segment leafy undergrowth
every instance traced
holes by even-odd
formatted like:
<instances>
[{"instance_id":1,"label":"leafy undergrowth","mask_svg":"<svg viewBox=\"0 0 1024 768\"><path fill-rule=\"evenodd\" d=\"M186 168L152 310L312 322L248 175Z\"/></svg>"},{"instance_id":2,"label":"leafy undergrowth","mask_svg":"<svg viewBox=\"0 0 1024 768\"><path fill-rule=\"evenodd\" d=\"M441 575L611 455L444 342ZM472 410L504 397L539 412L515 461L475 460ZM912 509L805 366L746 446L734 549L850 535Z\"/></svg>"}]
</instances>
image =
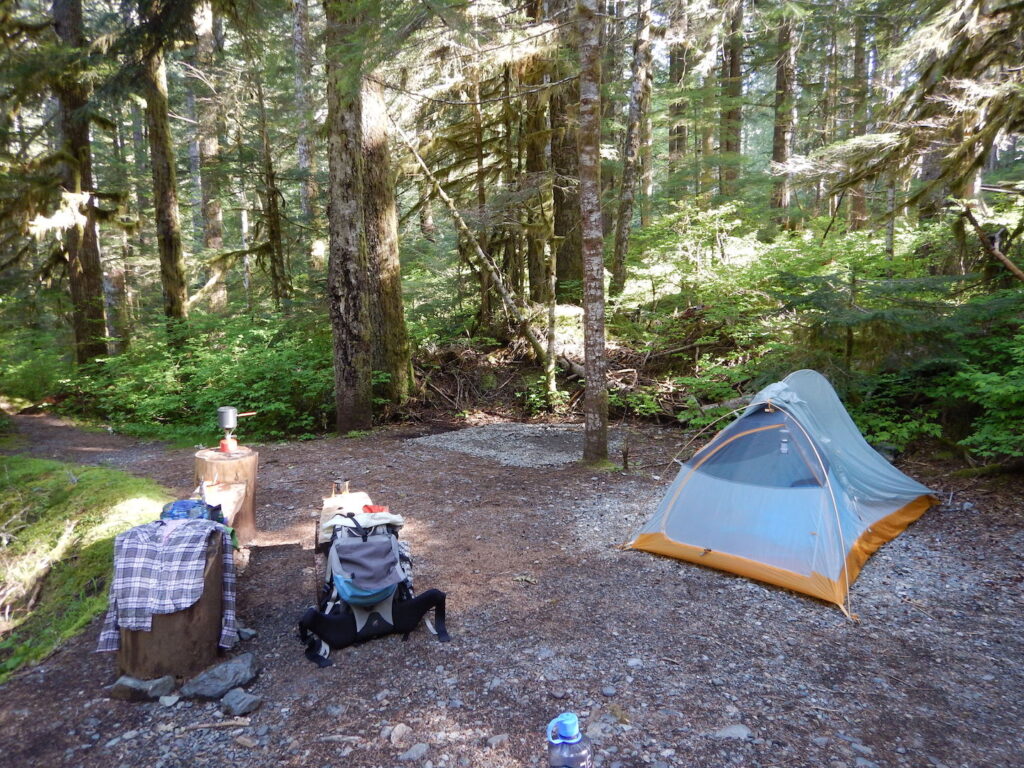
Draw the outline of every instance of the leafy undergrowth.
<instances>
[{"instance_id":1,"label":"leafy undergrowth","mask_svg":"<svg viewBox=\"0 0 1024 768\"><path fill-rule=\"evenodd\" d=\"M113 540L117 533L158 516L162 505L171 497L154 482L108 469L3 455L0 460L0 639L0 683L18 668L45 658L62 642L77 633L106 608L108 586L112 571Z\"/></svg>"}]
</instances>

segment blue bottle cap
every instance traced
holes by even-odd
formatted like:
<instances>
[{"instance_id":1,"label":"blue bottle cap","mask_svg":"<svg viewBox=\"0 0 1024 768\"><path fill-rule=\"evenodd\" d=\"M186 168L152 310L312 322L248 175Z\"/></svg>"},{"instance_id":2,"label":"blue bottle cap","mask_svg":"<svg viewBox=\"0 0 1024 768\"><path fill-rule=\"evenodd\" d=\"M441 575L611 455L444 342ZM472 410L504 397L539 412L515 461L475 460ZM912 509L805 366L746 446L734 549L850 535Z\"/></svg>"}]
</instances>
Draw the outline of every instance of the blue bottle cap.
<instances>
[{"instance_id":1,"label":"blue bottle cap","mask_svg":"<svg viewBox=\"0 0 1024 768\"><path fill-rule=\"evenodd\" d=\"M571 712L567 712L559 715L549 723L547 731L548 739L552 744L567 743L574 743L580 740L581 736L579 728L579 721L577 715Z\"/></svg>"}]
</instances>

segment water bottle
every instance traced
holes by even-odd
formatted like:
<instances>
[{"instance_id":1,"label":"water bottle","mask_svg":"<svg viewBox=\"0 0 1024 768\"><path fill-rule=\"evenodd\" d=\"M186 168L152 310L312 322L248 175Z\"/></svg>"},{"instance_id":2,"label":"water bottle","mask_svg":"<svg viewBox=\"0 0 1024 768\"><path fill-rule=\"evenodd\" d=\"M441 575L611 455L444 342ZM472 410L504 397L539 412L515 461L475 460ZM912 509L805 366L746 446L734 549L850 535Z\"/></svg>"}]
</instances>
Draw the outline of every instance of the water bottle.
<instances>
[{"instance_id":1,"label":"water bottle","mask_svg":"<svg viewBox=\"0 0 1024 768\"><path fill-rule=\"evenodd\" d=\"M561 714L549 723L547 728L548 750L548 765L552 768L593 768L592 750L590 740L580 732L578 716L573 713L567 712Z\"/></svg>"}]
</instances>

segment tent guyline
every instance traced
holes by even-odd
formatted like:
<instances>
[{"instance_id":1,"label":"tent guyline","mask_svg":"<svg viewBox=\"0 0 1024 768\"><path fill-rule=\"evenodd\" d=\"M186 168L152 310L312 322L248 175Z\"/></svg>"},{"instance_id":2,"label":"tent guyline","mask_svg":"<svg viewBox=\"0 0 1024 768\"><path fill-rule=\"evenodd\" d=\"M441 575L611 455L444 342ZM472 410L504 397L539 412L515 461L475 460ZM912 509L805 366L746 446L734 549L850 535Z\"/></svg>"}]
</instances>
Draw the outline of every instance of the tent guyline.
<instances>
[{"instance_id":1,"label":"tent guyline","mask_svg":"<svg viewBox=\"0 0 1024 768\"><path fill-rule=\"evenodd\" d=\"M849 609L850 589L869 556L939 501L930 490L893 467L865 441L828 381L815 371L798 371L759 392L742 413L683 465L655 512L625 548L640 549L731 572L813 596L838 605L851 620L856 618Z\"/></svg>"}]
</instances>

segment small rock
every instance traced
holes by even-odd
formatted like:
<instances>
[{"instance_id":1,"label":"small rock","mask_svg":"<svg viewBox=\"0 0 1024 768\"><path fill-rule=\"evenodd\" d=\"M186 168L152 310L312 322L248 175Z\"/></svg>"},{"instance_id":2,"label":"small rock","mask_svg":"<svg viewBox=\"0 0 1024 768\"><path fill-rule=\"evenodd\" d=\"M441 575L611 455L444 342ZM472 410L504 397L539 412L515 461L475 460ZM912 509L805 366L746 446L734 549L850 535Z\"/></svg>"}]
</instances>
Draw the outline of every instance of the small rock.
<instances>
[{"instance_id":1,"label":"small rock","mask_svg":"<svg viewBox=\"0 0 1024 768\"><path fill-rule=\"evenodd\" d=\"M175 679L170 675L150 680L140 680L126 675L120 677L109 690L109 697L117 699L131 701L144 701L158 699L171 693L175 686Z\"/></svg>"},{"instance_id":2,"label":"small rock","mask_svg":"<svg viewBox=\"0 0 1024 768\"><path fill-rule=\"evenodd\" d=\"M811 740L815 745L822 748L828 745L830 739L825 736L818 736L820 737L815 737Z\"/></svg>"},{"instance_id":3,"label":"small rock","mask_svg":"<svg viewBox=\"0 0 1024 768\"><path fill-rule=\"evenodd\" d=\"M342 705L330 704L325 708L327 715L333 718L339 717L345 714L347 710L347 705Z\"/></svg>"},{"instance_id":4,"label":"small rock","mask_svg":"<svg viewBox=\"0 0 1024 768\"><path fill-rule=\"evenodd\" d=\"M220 703L220 709L226 714L232 716L240 716L252 712L260 706L262 702L261 697L250 694L241 688L234 688L227 693L222 699Z\"/></svg>"},{"instance_id":5,"label":"small rock","mask_svg":"<svg viewBox=\"0 0 1024 768\"><path fill-rule=\"evenodd\" d=\"M872 748L862 744L858 742L851 742L851 748L855 751L863 755L871 756L873 752Z\"/></svg>"},{"instance_id":6,"label":"small rock","mask_svg":"<svg viewBox=\"0 0 1024 768\"><path fill-rule=\"evenodd\" d=\"M857 757L854 764L856 768L878 768L877 764L863 757Z\"/></svg>"},{"instance_id":7,"label":"small rock","mask_svg":"<svg viewBox=\"0 0 1024 768\"><path fill-rule=\"evenodd\" d=\"M740 724L737 724L728 726L717 731L710 736L716 739L732 739L745 740L750 738L751 732L749 728Z\"/></svg>"},{"instance_id":8,"label":"small rock","mask_svg":"<svg viewBox=\"0 0 1024 768\"><path fill-rule=\"evenodd\" d=\"M177 695L168 695L159 697L159 703L163 706L168 708L172 707L177 704L181 697Z\"/></svg>"},{"instance_id":9,"label":"small rock","mask_svg":"<svg viewBox=\"0 0 1024 768\"><path fill-rule=\"evenodd\" d=\"M412 761L421 759L427 753L429 746L425 743L418 743L412 747L397 758L401 761Z\"/></svg>"},{"instance_id":10,"label":"small rock","mask_svg":"<svg viewBox=\"0 0 1024 768\"><path fill-rule=\"evenodd\" d=\"M245 641L251 640L257 636L257 631L250 628L239 626L241 627L237 627L237 633L240 640Z\"/></svg>"},{"instance_id":11,"label":"small rock","mask_svg":"<svg viewBox=\"0 0 1024 768\"><path fill-rule=\"evenodd\" d=\"M244 686L253 680L260 672L253 653L246 653L208 669L186 683L181 687L181 695L187 698L220 699L231 689Z\"/></svg>"},{"instance_id":12,"label":"small rock","mask_svg":"<svg viewBox=\"0 0 1024 768\"><path fill-rule=\"evenodd\" d=\"M398 747L405 746L410 739L412 729L407 725L403 723L399 723L392 728L390 733L387 737L392 745Z\"/></svg>"},{"instance_id":13,"label":"small rock","mask_svg":"<svg viewBox=\"0 0 1024 768\"><path fill-rule=\"evenodd\" d=\"M491 737L487 739L487 743L490 748L495 748L509 741L509 736L506 732L505 734L499 734Z\"/></svg>"},{"instance_id":14,"label":"small rock","mask_svg":"<svg viewBox=\"0 0 1024 768\"><path fill-rule=\"evenodd\" d=\"M556 688L549 691L549 695L556 700L560 700L566 697L567 693L564 689Z\"/></svg>"},{"instance_id":15,"label":"small rock","mask_svg":"<svg viewBox=\"0 0 1024 768\"><path fill-rule=\"evenodd\" d=\"M244 735L240 735L235 738L235 742L244 747L249 748L256 748L259 744L258 740L248 736Z\"/></svg>"},{"instance_id":16,"label":"small rock","mask_svg":"<svg viewBox=\"0 0 1024 768\"><path fill-rule=\"evenodd\" d=\"M639 658L633 657L635 658L630 658L627 662L627 666L634 668L637 668L643 666L643 661Z\"/></svg>"},{"instance_id":17,"label":"small rock","mask_svg":"<svg viewBox=\"0 0 1024 768\"><path fill-rule=\"evenodd\" d=\"M613 697L617 692L616 687L608 685L610 686L604 686L601 690L602 695L608 697Z\"/></svg>"}]
</instances>

